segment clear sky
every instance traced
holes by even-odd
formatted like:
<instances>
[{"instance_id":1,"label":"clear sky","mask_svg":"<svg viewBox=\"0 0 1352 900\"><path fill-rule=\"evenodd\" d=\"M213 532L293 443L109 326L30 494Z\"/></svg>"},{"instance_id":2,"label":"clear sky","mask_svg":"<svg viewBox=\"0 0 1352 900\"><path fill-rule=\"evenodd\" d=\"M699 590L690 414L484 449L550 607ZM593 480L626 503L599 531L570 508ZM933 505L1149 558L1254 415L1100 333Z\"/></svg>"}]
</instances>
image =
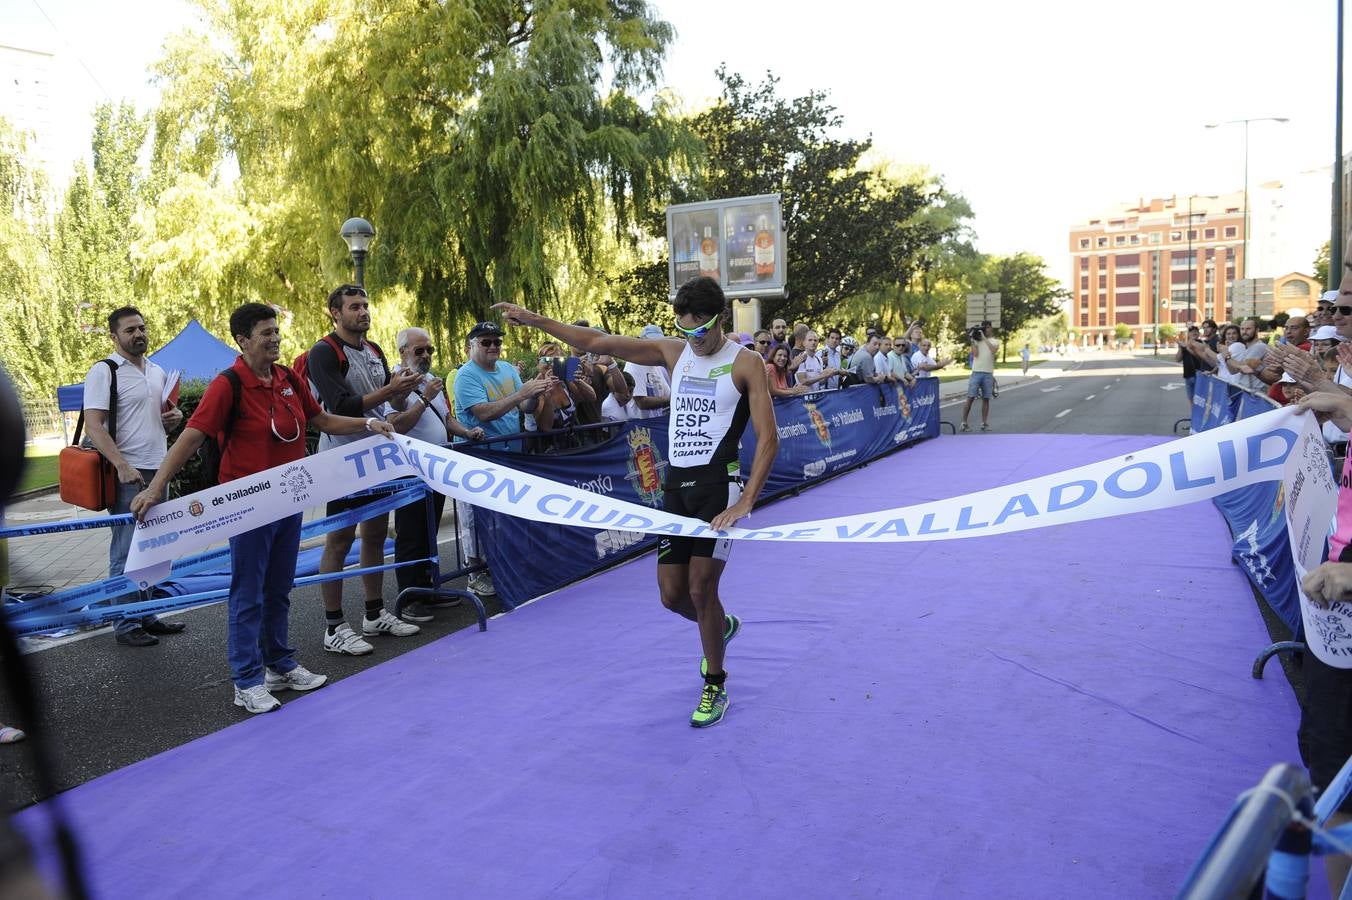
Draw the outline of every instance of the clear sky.
<instances>
[{"instance_id":1,"label":"clear sky","mask_svg":"<svg viewBox=\"0 0 1352 900\"><path fill-rule=\"evenodd\" d=\"M812 89L827 90L850 136L872 135L879 153L903 163L926 165L972 203L979 248L992 254L1028 250L1047 258L1053 275L1065 277L1067 229L1112 204L1141 197L1222 193L1243 187L1243 126L1206 130L1206 123L1261 115L1287 117L1289 124L1255 123L1249 140L1251 185L1331 165L1333 154L1335 4L1330 0L1177 0L1110 6L1060 0L900 2L857 0L757 3L657 0L655 5L679 33L666 58L666 81L694 106L717 94L716 67L722 61L754 82L768 69L781 77L781 94L794 97ZM145 73L166 34L191 22L194 14L183 0L142 0L130 6L90 0L0 0L0 43L33 42L59 52L68 93L70 140L77 148L89 129L83 113L101 99L131 98L145 109L155 101ZM1311 233L1328 234L1322 222Z\"/></svg>"}]
</instances>

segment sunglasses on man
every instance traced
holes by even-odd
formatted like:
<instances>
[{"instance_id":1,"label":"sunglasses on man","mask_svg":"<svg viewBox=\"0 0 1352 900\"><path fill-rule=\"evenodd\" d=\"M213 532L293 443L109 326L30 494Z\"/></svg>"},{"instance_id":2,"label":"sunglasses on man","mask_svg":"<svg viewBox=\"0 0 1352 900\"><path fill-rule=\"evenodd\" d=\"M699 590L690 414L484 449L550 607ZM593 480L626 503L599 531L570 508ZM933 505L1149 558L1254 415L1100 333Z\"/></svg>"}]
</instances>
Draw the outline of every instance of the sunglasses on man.
<instances>
[{"instance_id":1,"label":"sunglasses on man","mask_svg":"<svg viewBox=\"0 0 1352 900\"><path fill-rule=\"evenodd\" d=\"M485 348L500 347L503 342L499 336L498 338L480 338L479 340L480 346Z\"/></svg>"},{"instance_id":2,"label":"sunglasses on man","mask_svg":"<svg viewBox=\"0 0 1352 900\"><path fill-rule=\"evenodd\" d=\"M1352 306L1347 306L1333 306L1329 307L1330 313L1345 316L1352 316Z\"/></svg>"},{"instance_id":3,"label":"sunglasses on man","mask_svg":"<svg viewBox=\"0 0 1352 900\"><path fill-rule=\"evenodd\" d=\"M681 334L690 339L698 340L702 338L714 328L721 314L721 313L715 315L704 324L692 329L685 328L680 323L678 318L675 322L675 327Z\"/></svg>"},{"instance_id":4,"label":"sunglasses on man","mask_svg":"<svg viewBox=\"0 0 1352 900\"><path fill-rule=\"evenodd\" d=\"M419 347L411 348L411 353L416 356L434 356L436 352L436 348L433 346L425 346Z\"/></svg>"}]
</instances>

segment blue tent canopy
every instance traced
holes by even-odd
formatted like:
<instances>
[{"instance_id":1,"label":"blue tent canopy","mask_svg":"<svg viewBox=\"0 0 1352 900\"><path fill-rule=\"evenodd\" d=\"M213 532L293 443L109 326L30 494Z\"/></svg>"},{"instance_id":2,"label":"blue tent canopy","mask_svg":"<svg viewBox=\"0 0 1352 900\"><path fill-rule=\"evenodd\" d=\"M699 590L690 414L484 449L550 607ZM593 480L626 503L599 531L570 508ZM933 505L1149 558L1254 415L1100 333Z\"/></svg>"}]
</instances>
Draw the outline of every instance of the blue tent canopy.
<instances>
[{"instance_id":1,"label":"blue tent canopy","mask_svg":"<svg viewBox=\"0 0 1352 900\"><path fill-rule=\"evenodd\" d=\"M169 343L150 355L151 359L167 371L181 370L183 381L208 380L232 364L239 352L210 333L193 318ZM83 405L83 382L59 387L56 392L60 411L80 411Z\"/></svg>"}]
</instances>

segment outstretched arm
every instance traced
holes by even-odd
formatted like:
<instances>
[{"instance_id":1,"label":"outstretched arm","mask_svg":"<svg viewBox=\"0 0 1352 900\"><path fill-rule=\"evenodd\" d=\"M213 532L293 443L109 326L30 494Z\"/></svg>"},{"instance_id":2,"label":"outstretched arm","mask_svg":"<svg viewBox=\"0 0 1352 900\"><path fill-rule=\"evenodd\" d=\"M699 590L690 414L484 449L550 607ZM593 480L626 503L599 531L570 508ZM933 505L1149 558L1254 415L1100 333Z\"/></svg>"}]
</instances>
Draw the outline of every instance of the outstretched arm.
<instances>
[{"instance_id":1,"label":"outstretched arm","mask_svg":"<svg viewBox=\"0 0 1352 900\"><path fill-rule=\"evenodd\" d=\"M643 365L659 365L670 367L680 355L683 343L670 339L642 339L603 334L592 329L562 323L509 302L500 302L491 307L500 312L509 324L536 328L568 344L598 354L615 356Z\"/></svg>"}]
</instances>

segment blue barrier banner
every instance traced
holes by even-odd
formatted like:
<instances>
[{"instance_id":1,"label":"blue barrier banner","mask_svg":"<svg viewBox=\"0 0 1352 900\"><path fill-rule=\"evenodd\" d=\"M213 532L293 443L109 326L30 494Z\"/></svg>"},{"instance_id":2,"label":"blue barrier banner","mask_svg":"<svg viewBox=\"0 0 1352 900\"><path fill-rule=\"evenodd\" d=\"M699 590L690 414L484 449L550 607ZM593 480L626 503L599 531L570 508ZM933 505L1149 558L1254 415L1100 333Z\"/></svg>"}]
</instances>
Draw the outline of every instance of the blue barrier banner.
<instances>
[{"instance_id":1,"label":"blue barrier banner","mask_svg":"<svg viewBox=\"0 0 1352 900\"><path fill-rule=\"evenodd\" d=\"M774 403L779 437L779 450L764 492L770 496L849 469L900 446L939 435L938 378L919 379L913 390L899 390L895 385L865 385L798 398L782 399ZM744 472L748 472L757 441L750 427L743 437L741 458Z\"/></svg>"},{"instance_id":2,"label":"blue barrier banner","mask_svg":"<svg viewBox=\"0 0 1352 900\"><path fill-rule=\"evenodd\" d=\"M1211 375L1198 373L1196 377L1191 429L1194 433L1231 423L1239 418L1240 399L1249 395L1242 389Z\"/></svg>"},{"instance_id":3,"label":"blue barrier banner","mask_svg":"<svg viewBox=\"0 0 1352 900\"><path fill-rule=\"evenodd\" d=\"M1284 510L1285 491L1282 482L1262 482L1217 496L1213 501L1226 520L1233 538L1233 557L1243 568L1251 583L1296 636L1302 633L1301 609ZM1270 411L1275 406L1268 398L1255 395L1212 376L1198 373L1195 386L1192 426L1194 431L1206 430Z\"/></svg>"},{"instance_id":4,"label":"blue barrier banner","mask_svg":"<svg viewBox=\"0 0 1352 900\"><path fill-rule=\"evenodd\" d=\"M939 435L938 379L920 379L914 389L899 391L895 386L863 386L776 401L775 408L781 445L762 496L772 496L839 473L903 445ZM544 523L475 507L475 523L500 599L513 606L656 546L657 537L634 531L581 529L564 524ZM470 451L477 457L618 499L660 509L667 468L667 417L629 421L610 440L575 454L526 455L484 449ZM741 457L744 472L748 472L756 444L752 428L744 434Z\"/></svg>"}]
</instances>

